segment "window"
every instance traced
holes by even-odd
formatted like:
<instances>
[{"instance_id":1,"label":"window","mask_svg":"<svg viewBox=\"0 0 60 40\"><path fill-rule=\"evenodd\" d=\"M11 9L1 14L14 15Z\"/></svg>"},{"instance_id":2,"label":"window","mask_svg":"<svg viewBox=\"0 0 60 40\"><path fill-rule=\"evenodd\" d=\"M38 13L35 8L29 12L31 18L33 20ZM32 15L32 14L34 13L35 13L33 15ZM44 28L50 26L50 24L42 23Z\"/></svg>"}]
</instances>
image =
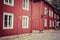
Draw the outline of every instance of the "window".
<instances>
[{"instance_id":1,"label":"window","mask_svg":"<svg viewBox=\"0 0 60 40\"><path fill-rule=\"evenodd\" d=\"M47 19L45 19L44 22L44 27L48 26L47 25Z\"/></svg>"},{"instance_id":2,"label":"window","mask_svg":"<svg viewBox=\"0 0 60 40\"><path fill-rule=\"evenodd\" d=\"M57 20L54 21L55 27L57 23Z\"/></svg>"},{"instance_id":3,"label":"window","mask_svg":"<svg viewBox=\"0 0 60 40\"><path fill-rule=\"evenodd\" d=\"M29 26L29 17L27 16L23 16L22 19L22 28L28 28Z\"/></svg>"},{"instance_id":4,"label":"window","mask_svg":"<svg viewBox=\"0 0 60 40\"><path fill-rule=\"evenodd\" d=\"M48 12L48 10L45 6L44 8L44 14L45 16Z\"/></svg>"},{"instance_id":5,"label":"window","mask_svg":"<svg viewBox=\"0 0 60 40\"><path fill-rule=\"evenodd\" d=\"M56 14L54 14L54 18L56 18Z\"/></svg>"},{"instance_id":6,"label":"window","mask_svg":"<svg viewBox=\"0 0 60 40\"><path fill-rule=\"evenodd\" d=\"M52 0L47 0L50 1Z\"/></svg>"},{"instance_id":7,"label":"window","mask_svg":"<svg viewBox=\"0 0 60 40\"><path fill-rule=\"evenodd\" d=\"M53 16L53 10L51 16L52 18Z\"/></svg>"},{"instance_id":8,"label":"window","mask_svg":"<svg viewBox=\"0 0 60 40\"><path fill-rule=\"evenodd\" d=\"M53 22L53 28L54 26L54 20Z\"/></svg>"},{"instance_id":9,"label":"window","mask_svg":"<svg viewBox=\"0 0 60 40\"><path fill-rule=\"evenodd\" d=\"M53 28L54 26L54 22L53 20L51 25L52 25Z\"/></svg>"},{"instance_id":10,"label":"window","mask_svg":"<svg viewBox=\"0 0 60 40\"><path fill-rule=\"evenodd\" d=\"M11 6L14 6L14 0L4 0L4 4Z\"/></svg>"},{"instance_id":11,"label":"window","mask_svg":"<svg viewBox=\"0 0 60 40\"><path fill-rule=\"evenodd\" d=\"M22 4L23 2L23 9L25 10L29 10L29 0L23 0Z\"/></svg>"},{"instance_id":12,"label":"window","mask_svg":"<svg viewBox=\"0 0 60 40\"><path fill-rule=\"evenodd\" d=\"M52 21L50 19L50 27L52 27L52 23L51 25Z\"/></svg>"},{"instance_id":13,"label":"window","mask_svg":"<svg viewBox=\"0 0 60 40\"><path fill-rule=\"evenodd\" d=\"M57 26L59 26L59 20L57 23Z\"/></svg>"},{"instance_id":14,"label":"window","mask_svg":"<svg viewBox=\"0 0 60 40\"><path fill-rule=\"evenodd\" d=\"M59 15L57 15L57 19L59 19Z\"/></svg>"},{"instance_id":15,"label":"window","mask_svg":"<svg viewBox=\"0 0 60 40\"><path fill-rule=\"evenodd\" d=\"M3 29L13 29L13 17L14 15L13 14L4 12L3 19Z\"/></svg>"},{"instance_id":16,"label":"window","mask_svg":"<svg viewBox=\"0 0 60 40\"><path fill-rule=\"evenodd\" d=\"M49 16L51 16L51 10L49 10Z\"/></svg>"}]
</instances>

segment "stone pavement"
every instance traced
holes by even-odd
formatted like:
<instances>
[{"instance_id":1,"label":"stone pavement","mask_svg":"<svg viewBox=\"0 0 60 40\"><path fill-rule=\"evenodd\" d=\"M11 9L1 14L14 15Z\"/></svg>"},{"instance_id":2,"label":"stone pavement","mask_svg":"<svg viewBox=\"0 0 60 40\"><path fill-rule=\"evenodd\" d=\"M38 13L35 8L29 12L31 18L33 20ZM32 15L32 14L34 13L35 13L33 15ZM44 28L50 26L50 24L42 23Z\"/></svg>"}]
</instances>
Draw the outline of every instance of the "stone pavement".
<instances>
[{"instance_id":1,"label":"stone pavement","mask_svg":"<svg viewBox=\"0 0 60 40\"><path fill-rule=\"evenodd\" d=\"M60 30L44 30L44 31L39 33L35 33L23 34L13 37L0 37L0 40L60 40Z\"/></svg>"}]
</instances>

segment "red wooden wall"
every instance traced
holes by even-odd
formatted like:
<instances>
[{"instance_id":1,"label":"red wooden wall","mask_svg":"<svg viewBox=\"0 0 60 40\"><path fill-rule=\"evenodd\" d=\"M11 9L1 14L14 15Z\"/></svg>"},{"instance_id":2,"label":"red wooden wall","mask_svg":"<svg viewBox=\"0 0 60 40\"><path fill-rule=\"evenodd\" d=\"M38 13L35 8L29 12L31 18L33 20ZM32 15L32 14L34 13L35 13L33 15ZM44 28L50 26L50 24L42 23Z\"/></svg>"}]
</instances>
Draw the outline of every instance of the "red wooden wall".
<instances>
[{"instance_id":1,"label":"red wooden wall","mask_svg":"<svg viewBox=\"0 0 60 40\"><path fill-rule=\"evenodd\" d=\"M22 9L22 0L14 0L14 7L13 7L3 4L3 0L1 0L0 3L0 36L7 36L20 34L25 33L31 33L33 29L34 30L44 30L44 19L47 19L48 21L48 25L47 23L48 27L47 25L46 29L49 29L49 20L53 20L54 18L49 17L49 15L48 14L42 18L42 16L44 13L44 7L47 7L49 11L50 10L53 10L53 8L49 5L42 1L38 2L34 2L30 0L29 5L29 10L27 11ZM3 12L7 12L15 14L14 15L14 28L12 29L3 30ZM23 15L28 16L29 16L29 28L22 28L22 17Z\"/></svg>"},{"instance_id":2,"label":"red wooden wall","mask_svg":"<svg viewBox=\"0 0 60 40\"><path fill-rule=\"evenodd\" d=\"M0 36L4 36L15 35L25 33L31 33L32 32L31 29L31 2L29 3L29 7L30 6L28 11L22 9L22 0L14 0L14 7L3 4L3 1L5 0L1 0L0 9L1 9L0 12L0 16L1 14L0 19L1 19L0 22ZM14 28L12 29L3 30L3 12L7 12L15 14L14 15ZM25 15L29 16L29 20L30 18L29 23L29 28L24 29L23 27L22 29L22 16Z\"/></svg>"}]
</instances>

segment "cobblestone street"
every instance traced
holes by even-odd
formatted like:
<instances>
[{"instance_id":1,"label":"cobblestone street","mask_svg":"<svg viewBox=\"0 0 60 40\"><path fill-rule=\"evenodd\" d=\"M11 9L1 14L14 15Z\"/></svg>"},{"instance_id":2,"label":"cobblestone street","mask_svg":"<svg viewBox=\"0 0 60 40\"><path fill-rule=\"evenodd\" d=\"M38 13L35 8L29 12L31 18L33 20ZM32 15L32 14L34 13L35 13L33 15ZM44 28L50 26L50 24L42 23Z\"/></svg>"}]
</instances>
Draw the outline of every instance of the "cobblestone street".
<instances>
[{"instance_id":1,"label":"cobblestone street","mask_svg":"<svg viewBox=\"0 0 60 40\"><path fill-rule=\"evenodd\" d=\"M45 30L45 31L38 33L25 34L19 35L20 36L10 37L1 37L0 40L60 40L60 30Z\"/></svg>"}]
</instances>

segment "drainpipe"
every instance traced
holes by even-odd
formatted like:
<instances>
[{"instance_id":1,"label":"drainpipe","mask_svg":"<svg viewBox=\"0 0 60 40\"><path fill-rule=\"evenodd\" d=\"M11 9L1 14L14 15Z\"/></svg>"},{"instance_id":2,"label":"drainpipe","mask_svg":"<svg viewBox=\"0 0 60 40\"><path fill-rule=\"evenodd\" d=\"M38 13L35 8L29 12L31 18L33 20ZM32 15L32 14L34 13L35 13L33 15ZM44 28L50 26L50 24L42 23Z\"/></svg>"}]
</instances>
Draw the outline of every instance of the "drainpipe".
<instances>
[{"instance_id":1,"label":"drainpipe","mask_svg":"<svg viewBox=\"0 0 60 40\"><path fill-rule=\"evenodd\" d=\"M33 3L32 5L32 0L31 1L31 23L32 21L32 9L33 5L32 7ZM32 31L32 22L31 24L31 33Z\"/></svg>"},{"instance_id":2,"label":"drainpipe","mask_svg":"<svg viewBox=\"0 0 60 40\"><path fill-rule=\"evenodd\" d=\"M40 27L40 1L39 4L39 29L41 32Z\"/></svg>"}]
</instances>

